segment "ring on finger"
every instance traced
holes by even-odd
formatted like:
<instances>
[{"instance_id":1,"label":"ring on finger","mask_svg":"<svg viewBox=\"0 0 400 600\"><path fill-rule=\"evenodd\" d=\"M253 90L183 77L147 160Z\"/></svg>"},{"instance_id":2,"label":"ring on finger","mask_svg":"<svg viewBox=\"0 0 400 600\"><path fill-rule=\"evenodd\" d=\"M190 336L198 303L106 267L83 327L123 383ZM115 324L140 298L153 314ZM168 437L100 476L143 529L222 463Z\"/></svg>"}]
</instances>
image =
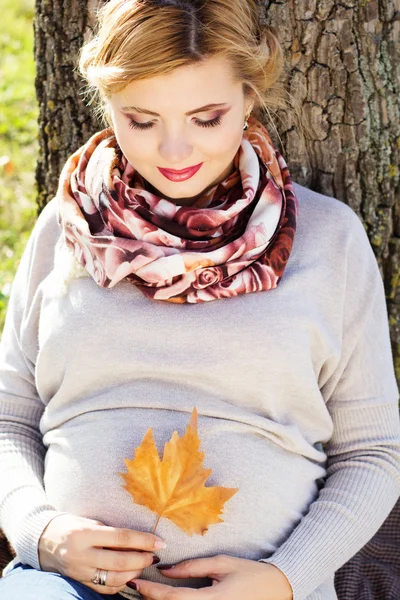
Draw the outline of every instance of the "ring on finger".
<instances>
[{"instance_id":1,"label":"ring on finger","mask_svg":"<svg viewBox=\"0 0 400 600\"><path fill-rule=\"evenodd\" d=\"M106 585L107 574L107 570L103 570L97 568L95 572L95 574L92 580L91 580L93 584L98 585Z\"/></svg>"}]
</instances>

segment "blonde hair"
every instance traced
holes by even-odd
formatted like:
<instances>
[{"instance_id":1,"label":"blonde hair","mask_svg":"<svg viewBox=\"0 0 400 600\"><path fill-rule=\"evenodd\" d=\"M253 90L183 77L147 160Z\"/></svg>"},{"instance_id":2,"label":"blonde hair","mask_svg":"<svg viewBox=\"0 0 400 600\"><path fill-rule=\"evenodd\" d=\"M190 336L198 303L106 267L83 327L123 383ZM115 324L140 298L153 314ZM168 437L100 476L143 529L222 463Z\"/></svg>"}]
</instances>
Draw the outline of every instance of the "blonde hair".
<instances>
[{"instance_id":1,"label":"blonde hair","mask_svg":"<svg viewBox=\"0 0 400 600\"><path fill-rule=\"evenodd\" d=\"M261 27L256 0L111 0L97 10L97 29L93 38L81 48L78 65L79 72L87 82L84 95L91 95L96 117L101 119L105 126L113 127L109 110L108 99L111 95L122 90L132 81L167 74L182 66L198 63L207 58L219 55L230 60L236 81L242 81L244 94L253 96L255 110L262 121L265 112L274 127L271 115L279 109L293 112L295 120L299 115L295 100L289 94L280 80L284 67L284 54L272 27Z\"/></svg>"}]
</instances>

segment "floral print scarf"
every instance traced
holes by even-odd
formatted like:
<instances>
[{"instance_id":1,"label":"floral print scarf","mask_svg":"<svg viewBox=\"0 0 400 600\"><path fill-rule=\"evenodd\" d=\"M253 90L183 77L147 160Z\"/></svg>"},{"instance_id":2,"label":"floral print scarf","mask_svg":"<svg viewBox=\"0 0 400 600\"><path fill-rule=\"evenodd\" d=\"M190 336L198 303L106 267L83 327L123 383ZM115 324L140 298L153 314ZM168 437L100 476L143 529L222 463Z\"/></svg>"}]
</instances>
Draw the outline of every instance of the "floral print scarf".
<instances>
[{"instance_id":1,"label":"floral print scarf","mask_svg":"<svg viewBox=\"0 0 400 600\"><path fill-rule=\"evenodd\" d=\"M264 126L254 117L250 117L249 124L234 160L234 170L226 179L207 190L190 206L181 206L151 192L151 186L131 165L121 151L112 130L108 128L96 133L67 160L61 173L57 194L58 204L58 220L66 245L99 286L112 287L122 280L131 282L151 299L179 303L198 303L276 288L281 279L291 252L296 226L298 203L286 162L274 147Z\"/></svg>"}]
</instances>

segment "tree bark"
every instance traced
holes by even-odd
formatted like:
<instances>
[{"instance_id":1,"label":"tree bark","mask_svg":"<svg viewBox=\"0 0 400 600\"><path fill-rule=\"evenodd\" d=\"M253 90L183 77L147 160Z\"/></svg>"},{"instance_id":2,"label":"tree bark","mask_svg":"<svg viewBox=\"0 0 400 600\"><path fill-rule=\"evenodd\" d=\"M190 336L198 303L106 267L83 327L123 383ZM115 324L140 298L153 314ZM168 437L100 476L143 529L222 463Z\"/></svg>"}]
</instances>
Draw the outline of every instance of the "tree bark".
<instances>
[{"instance_id":1,"label":"tree bark","mask_svg":"<svg viewBox=\"0 0 400 600\"><path fill-rule=\"evenodd\" d=\"M84 102L82 96L83 80L75 69L79 49L91 35L93 30L95 10L98 5L98 0L36 0L36 14L34 24L34 49L37 72L35 82L36 94L39 106L39 154L36 171L36 178L38 189L38 206L40 211L55 194L61 170L68 156L77 149L98 129L99 125Z\"/></svg>"},{"instance_id":2,"label":"tree bark","mask_svg":"<svg viewBox=\"0 0 400 600\"><path fill-rule=\"evenodd\" d=\"M264 2L260 12L265 23L274 27L284 48L287 61L286 79L289 91L300 101L303 113L309 126L309 139L303 152L292 120L285 118L278 127L293 178L307 187L337 198L351 206L363 221L381 270L386 292L396 375L400 385L400 100L400 0L277 0Z\"/></svg>"}]
</instances>

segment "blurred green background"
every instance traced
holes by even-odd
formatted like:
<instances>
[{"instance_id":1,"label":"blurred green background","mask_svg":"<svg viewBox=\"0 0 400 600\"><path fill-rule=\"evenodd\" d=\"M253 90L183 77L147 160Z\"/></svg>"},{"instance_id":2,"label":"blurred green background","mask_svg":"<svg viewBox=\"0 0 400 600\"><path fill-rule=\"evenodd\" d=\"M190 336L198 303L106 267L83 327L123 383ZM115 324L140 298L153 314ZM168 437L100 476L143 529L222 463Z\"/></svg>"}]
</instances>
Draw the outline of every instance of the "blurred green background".
<instances>
[{"instance_id":1,"label":"blurred green background","mask_svg":"<svg viewBox=\"0 0 400 600\"><path fill-rule=\"evenodd\" d=\"M34 89L35 67L33 55L33 34L34 0L0 0L0 185L0 334L2 330L12 281L23 250L36 219L36 208L35 165L38 151L37 132L37 123L38 111Z\"/></svg>"}]
</instances>

